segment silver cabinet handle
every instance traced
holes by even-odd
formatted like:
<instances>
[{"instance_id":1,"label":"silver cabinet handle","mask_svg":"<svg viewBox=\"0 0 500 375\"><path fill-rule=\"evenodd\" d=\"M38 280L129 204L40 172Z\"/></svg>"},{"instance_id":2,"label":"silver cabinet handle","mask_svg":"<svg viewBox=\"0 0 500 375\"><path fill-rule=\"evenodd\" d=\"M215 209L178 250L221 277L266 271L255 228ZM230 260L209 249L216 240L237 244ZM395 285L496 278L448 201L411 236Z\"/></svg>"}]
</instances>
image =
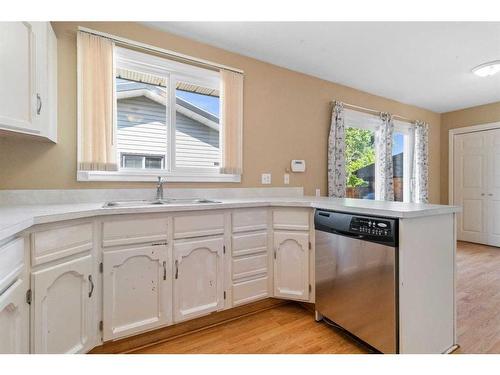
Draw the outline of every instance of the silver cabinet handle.
<instances>
[{"instance_id":1,"label":"silver cabinet handle","mask_svg":"<svg viewBox=\"0 0 500 375\"><path fill-rule=\"evenodd\" d=\"M489 193L488 196L493 196L493 194L491 193Z\"/></svg>"},{"instance_id":2,"label":"silver cabinet handle","mask_svg":"<svg viewBox=\"0 0 500 375\"><path fill-rule=\"evenodd\" d=\"M274 259L278 258L277 257L277 251L275 247L274 252Z\"/></svg>"},{"instance_id":3,"label":"silver cabinet handle","mask_svg":"<svg viewBox=\"0 0 500 375\"><path fill-rule=\"evenodd\" d=\"M37 93L37 115L40 115L42 107L42 101L41 97L39 93Z\"/></svg>"},{"instance_id":4,"label":"silver cabinet handle","mask_svg":"<svg viewBox=\"0 0 500 375\"><path fill-rule=\"evenodd\" d=\"M178 279L178 270L179 272L178 264L178 260L176 260L175 263L175 279Z\"/></svg>"},{"instance_id":5,"label":"silver cabinet handle","mask_svg":"<svg viewBox=\"0 0 500 375\"><path fill-rule=\"evenodd\" d=\"M166 280L167 273L166 268L166 261L163 261L163 280Z\"/></svg>"},{"instance_id":6,"label":"silver cabinet handle","mask_svg":"<svg viewBox=\"0 0 500 375\"><path fill-rule=\"evenodd\" d=\"M481 193L481 196L485 196L485 193Z\"/></svg>"},{"instance_id":7,"label":"silver cabinet handle","mask_svg":"<svg viewBox=\"0 0 500 375\"><path fill-rule=\"evenodd\" d=\"M94 290L94 284L92 279L92 275L89 275L88 277L89 283L90 281L91 288L89 292L89 298L91 298Z\"/></svg>"}]
</instances>

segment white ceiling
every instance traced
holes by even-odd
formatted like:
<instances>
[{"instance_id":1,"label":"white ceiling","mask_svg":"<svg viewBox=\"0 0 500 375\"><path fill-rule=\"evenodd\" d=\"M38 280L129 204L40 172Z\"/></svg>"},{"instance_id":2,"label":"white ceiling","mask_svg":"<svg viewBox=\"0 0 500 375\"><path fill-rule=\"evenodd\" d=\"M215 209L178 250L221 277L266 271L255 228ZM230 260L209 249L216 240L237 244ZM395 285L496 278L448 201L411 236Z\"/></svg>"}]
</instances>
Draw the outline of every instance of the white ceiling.
<instances>
[{"instance_id":1,"label":"white ceiling","mask_svg":"<svg viewBox=\"0 0 500 375\"><path fill-rule=\"evenodd\" d=\"M500 101L500 74L485 79L471 74L471 68L488 61L500 59L500 22L331 22L145 22L149 26L304 73L371 93L438 112L445 112L493 102Z\"/></svg>"}]
</instances>

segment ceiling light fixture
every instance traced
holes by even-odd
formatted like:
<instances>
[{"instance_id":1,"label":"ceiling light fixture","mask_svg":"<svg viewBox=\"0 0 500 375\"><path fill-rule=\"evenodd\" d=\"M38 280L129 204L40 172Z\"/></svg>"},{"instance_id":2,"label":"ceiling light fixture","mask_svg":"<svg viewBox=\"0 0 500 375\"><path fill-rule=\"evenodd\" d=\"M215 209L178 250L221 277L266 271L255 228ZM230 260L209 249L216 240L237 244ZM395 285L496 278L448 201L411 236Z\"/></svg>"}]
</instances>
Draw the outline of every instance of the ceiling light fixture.
<instances>
[{"instance_id":1,"label":"ceiling light fixture","mask_svg":"<svg viewBox=\"0 0 500 375\"><path fill-rule=\"evenodd\" d=\"M499 72L500 72L500 60L496 60L494 61L488 62L475 67L471 71L478 76L483 77L491 76Z\"/></svg>"}]
</instances>

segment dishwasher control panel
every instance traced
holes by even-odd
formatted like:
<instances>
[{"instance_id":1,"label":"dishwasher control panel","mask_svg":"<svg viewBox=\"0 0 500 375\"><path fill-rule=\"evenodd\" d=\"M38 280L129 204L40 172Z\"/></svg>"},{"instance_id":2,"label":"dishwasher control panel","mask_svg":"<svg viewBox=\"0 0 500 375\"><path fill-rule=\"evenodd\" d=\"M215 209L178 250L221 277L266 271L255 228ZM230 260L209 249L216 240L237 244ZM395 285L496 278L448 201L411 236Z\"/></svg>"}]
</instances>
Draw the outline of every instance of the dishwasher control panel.
<instances>
[{"instance_id":1,"label":"dishwasher control panel","mask_svg":"<svg viewBox=\"0 0 500 375\"><path fill-rule=\"evenodd\" d=\"M398 219L393 218L379 217L346 213L326 210L322 209L316 209L314 222L316 230L328 232L344 236L396 247L398 246Z\"/></svg>"},{"instance_id":2,"label":"dishwasher control panel","mask_svg":"<svg viewBox=\"0 0 500 375\"><path fill-rule=\"evenodd\" d=\"M392 235L391 227L391 223L389 221L377 218L357 217L353 216L350 223L350 229L353 233L368 234L373 236L377 236L386 237Z\"/></svg>"}]
</instances>

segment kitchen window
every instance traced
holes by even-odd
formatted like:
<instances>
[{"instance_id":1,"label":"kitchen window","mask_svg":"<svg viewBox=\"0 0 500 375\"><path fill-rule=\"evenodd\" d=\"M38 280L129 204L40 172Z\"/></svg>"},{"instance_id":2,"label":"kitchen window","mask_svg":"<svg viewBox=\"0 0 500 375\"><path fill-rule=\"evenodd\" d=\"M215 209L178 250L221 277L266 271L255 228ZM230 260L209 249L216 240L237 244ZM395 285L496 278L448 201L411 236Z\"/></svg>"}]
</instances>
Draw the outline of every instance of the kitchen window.
<instances>
[{"instance_id":1,"label":"kitchen window","mask_svg":"<svg viewBox=\"0 0 500 375\"><path fill-rule=\"evenodd\" d=\"M351 198L372 199L379 199L376 195L377 173L376 159L377 155L375 145L375 132L379 121L379 117L352 110L345 110L345 154L346 176L346 196ZM411 171L411 124L395 120L394 125L392 150L393 170L394 201L410 202Z\"/></svg>"},{"instance_id":2,"label":"kitchen window","mask_svg":"<svg viewBox=\"0 0 500 375\"><path fill-rule=\"evenodd\" d=\"M79 105L83 108L79 113L79 153L78 180L153 181L158 176L165 176L168 181L211 182L240 182L242 170L242 74L224 69L218 69L186 63L157 54L146 53L113 44L111 49L95 52L93 58L86 55L106 44L106 39L80 32L79 37L79 98ZM99 67L99 58L107 53L113 56L102 62L103 66ZM96 104L103 107L93 111ZM98 128L102 122L107 128ZM105 86L108 79L112 86ZM109 98L112 104L106 104Z\"/></svg>"},{"instance_id":3,"label":"kitchen window","mask_svg":"<svg viewBox=\"0 0 500 375\"><path fill-rule=\"evenodd\" d=\"M220 133L220 77L218 72L191 66L123 48L117 47L115 51L116 77L116 129L117 151L120 155L131 153L158 154L162 161L159 168L174 173L187 173L191 171L201 174L218 174L221 161ZM120 168L128 170L148 169L148 158L144 157L142 163L121 163Z\"/></svg>"}]
</instances>

